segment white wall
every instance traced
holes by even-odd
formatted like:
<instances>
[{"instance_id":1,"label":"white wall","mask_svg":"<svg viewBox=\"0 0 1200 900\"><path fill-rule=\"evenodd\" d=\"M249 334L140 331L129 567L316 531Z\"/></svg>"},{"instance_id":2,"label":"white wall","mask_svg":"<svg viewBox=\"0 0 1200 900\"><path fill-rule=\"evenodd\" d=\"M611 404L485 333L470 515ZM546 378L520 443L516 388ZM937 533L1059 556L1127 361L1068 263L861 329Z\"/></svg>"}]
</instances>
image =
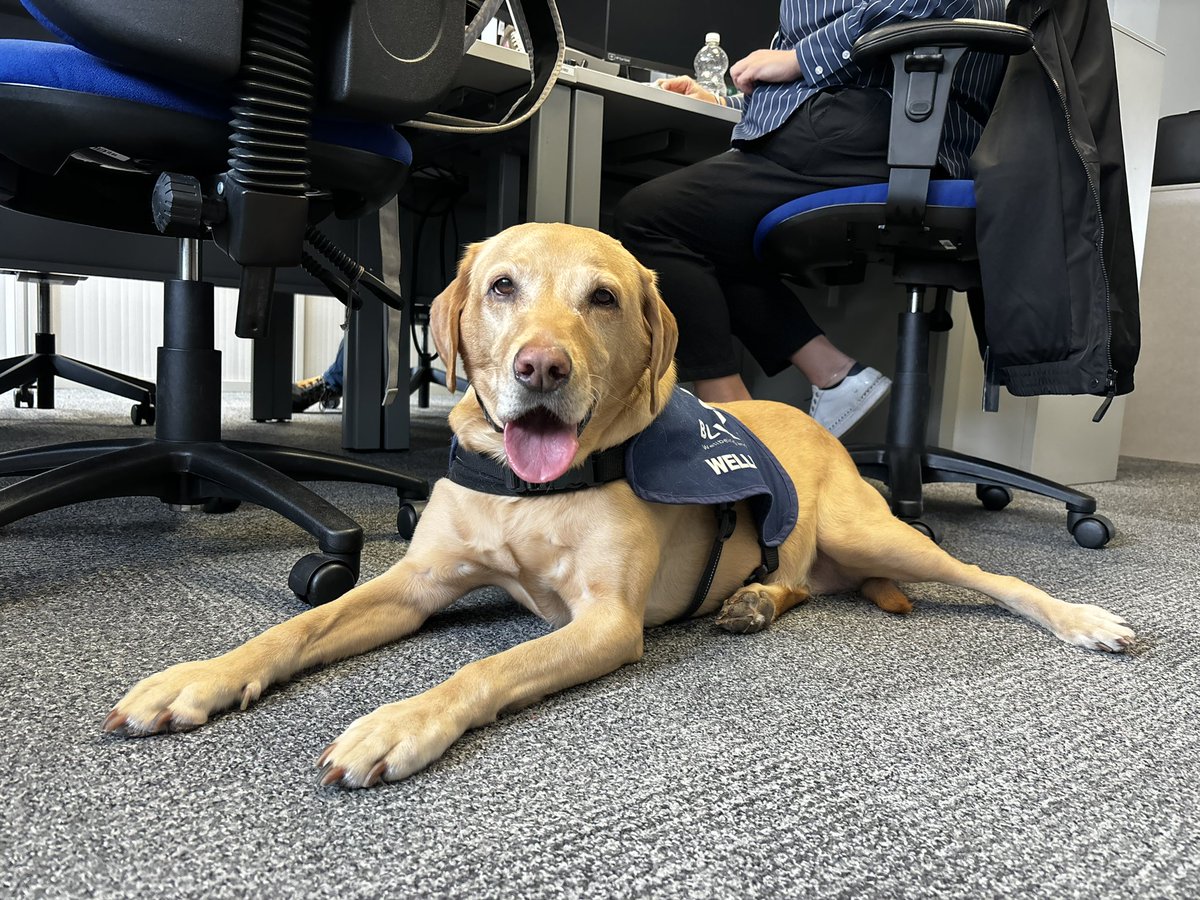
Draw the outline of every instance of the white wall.
<instances>
[{"instance_id":1,"label":"white wall","mask_svg":"<svg viewBox=\"0 0 1200 900\"><path fill-rule=\"evenodd\" d=\"M1161 115L1166 116L1200 109L1200 2L1196 0L1159 0L1157 31L1152 38L1166 50L1166 63L1161 108ZM1119 0L1126 4L1137 0Z\"/></svg>"},{"instance_id":2,"label":"white wall","mask_svg":"<svg viewBox=\"0 0 1200 900\"><path fill-rule=\"evenodd\" d=\"M1111 22L1120 25L1141 36L1154 40L1157 33L1160 14L1160 5L1171 0L1108 0Z\"/></svg>"},{"instance_id":3,"label":"white wall","mask_svg":"<svg viewBox=\"0 0 1200 900\"><path fill-rule=\"evenodd\" d=\"M1161 107L1161 115L1166 116L1200 109L1200 54L1196 51L1200 42L1200 0L1108 0L1112 21L1164 47L1166 58Z\"/></svg>"}]
</instances>

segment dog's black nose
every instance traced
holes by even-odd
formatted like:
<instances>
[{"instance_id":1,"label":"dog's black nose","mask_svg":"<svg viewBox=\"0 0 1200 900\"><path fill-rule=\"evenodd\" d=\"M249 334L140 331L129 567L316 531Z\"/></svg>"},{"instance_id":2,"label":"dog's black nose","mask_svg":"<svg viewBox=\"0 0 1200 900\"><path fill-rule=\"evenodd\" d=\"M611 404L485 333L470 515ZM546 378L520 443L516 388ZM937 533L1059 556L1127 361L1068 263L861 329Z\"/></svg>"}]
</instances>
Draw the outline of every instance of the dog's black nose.
<instances>
[{"instance_id":1,"label":"dog's black nose","mask_svg":"<svg viewBox=\"0 0 1200 900\"><path fill-rule=\"evenodd\" d=\"M543 393L549 393L559 388L569 379L572 369L571 359L561 347L530 344L520 349L513 360L513 372L518 381L531 390Z\"/></svg>"}]
</instances>

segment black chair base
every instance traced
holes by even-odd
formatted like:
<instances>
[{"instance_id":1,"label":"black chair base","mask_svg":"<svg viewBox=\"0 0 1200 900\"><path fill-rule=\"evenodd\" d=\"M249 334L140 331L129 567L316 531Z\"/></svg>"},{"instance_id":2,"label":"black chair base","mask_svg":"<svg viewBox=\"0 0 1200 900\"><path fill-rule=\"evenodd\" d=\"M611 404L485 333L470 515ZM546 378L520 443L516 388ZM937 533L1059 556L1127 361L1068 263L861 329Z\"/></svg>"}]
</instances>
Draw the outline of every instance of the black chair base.
<instances>
[{"instance_id":1,"label":"black chair base","mask_svg":"<svg viewBox=\"0 0 1200 900\"><path fill-rule=\"evenodd\" d=\"M220 354L213 348L212 287L204 282L179 280L166 283L163 347L159 351L158 412L154 439L80 442L0 453L0 476L30 476L0 491L0 527L27 516L84 501L127 496L150 496L180 508L201 508L209 512L232 512L243 500L277 512L316 538L320 552L303 557L293 568L288 581L293 591L309 604L327 603L351 588L357 580L363 537L361 526L296 480L327 480L369 483L394 488L402 501L427 499L429 486L423 480L334 455L270 445L220 440ZM402 522L408 503L402 503L397 522Z\"/></svg>"},{"instance_id":2,"label":"black chair base","mask_svg":"<svg viewBox=\"0 0 1200 900\"><path fill-rule=\"evenodd\" d=\"M154 424L155 384L56 353L56 336L51 331L51 285L71 286L81 280L78 276L46 273L20 272L20 281L37 285L37 327L34 337L34 350L32 354L0 360L0 393L15 390L14 405L53 410L55 401L55 379L60 378L133 400L135 404L130 413L134 425Z\"/></svg>"},{"instance_id":3,"label":"black chair base","mask_svg":"<svg viewBox=\"0 0 1200 900\"><path fill-rule=\"evenodd\" d=\"M436 384L443 387L447 387L447 376L443 371L432 367L431 360L422 359L418 365L411 367L409 389L410 394L416 392L418 408L429 409L429 384ZM460 392L465 391L470 383L461 378L456 378L456 390Z\"/></svg>"},{"instance_id":4,"label":"black chair base","mask_svg":"<svg viewBox=\"0 0 1200 900\"><path fill-rule=\"evenodd\" d=\"M923 311L924 285L909 285L910 309L898 316L898 346L886 444L848 446L849 451L861 474L884 482L888 488L892 512L937 541L937 531L921 519L924 509L922 485L930 483L958 482L976 484L976 495L987 509L1002 510L1011 500L1011 490L1021 490L1061 501L1067 506L1067 529L1081 546L1096 549L1107 544L1116 531L1110 520L1096 513L1097 503L1092 496L1016 468L924 444L931 388L928 367L928 348L932 321L942 330L949 324L945 314L948 290L940 287L934 312Z\"/></svg>"},{"instance_id":5,"label":"black chair base","mask_svg":"<svg viewBox=\"0 0 1200 900\"><path fill-rule=\"evenodd\" d=\"M0 492L0 526L39 512L81 502L123 496L151 496L180 509L201 508L208 512L232 512L243 500L275 511L316 538L320 553L304 557L294 566L289 583L300 598L312 604L327 602L349 589L357 581L363 534L359 525L295 479L366 482L394 488L401 499L422 499L428 494L424 481L360 462L317 452L241 442L192 442L119 440L67 444L0 453L0 476L26 475L30 476Z\"/></svg>"},{"instance_id":6,"label":"black chair base","mask_svg":"<svg viewBox=\"0 0 1200 900\"><path fill-rule=\"evenodd\" d=\"M412 304L413 325L421 330L420 345L417 349L417 364L410 369L409 394L417 393L417 408L425 409L429 408L429 385L434 383L447 388L448 376L444 371L434 368L432 364L437 355L430 351L430 314L429 309L431 301L425 302L419 300ZM465 391L469 386L469 382L465 379L455 377L456 391Z\"/></svg>"},{"instance_id":7,"label":"black chair base","mask_svg":"<svg viewBox=\"0 0 1200 900\"><path fill-rule=\"evenodd\" d=\"M27 356L0 360L0 393L14 389L14 405L42 409L55 409L55 379L60 378L133 400L130 419L137 425L150 425L154 423L155 390L153 384L123 374L51 352L36 352ZM34 338L40 343L53 340L54 335L38 333Z\"/></svg>"},{"instance_id":8,"label":"black chair base","mask_svg":"<svg viewBox=\"0 0 1200 900\"><path fill-rule=\"evenodd\" d=\"M917 450L877 445L852 445L848 449L861 475L888 483L890 504L894 514L936 539L935 528L922 520L923 510L922 485L933 483L971 483L976 485L976 496L988 510L1002 510L1011 500L1011 490L1020 490L1060 501L1066 505L1068 530L1080 545L1094 549L1104 546L1116 532L1108 518L1095 513L1097 506L1095 499L1090 495L1008 466L936 447ZM905 485L900 491L891 485Z\"/></svg>"}]
</instances>

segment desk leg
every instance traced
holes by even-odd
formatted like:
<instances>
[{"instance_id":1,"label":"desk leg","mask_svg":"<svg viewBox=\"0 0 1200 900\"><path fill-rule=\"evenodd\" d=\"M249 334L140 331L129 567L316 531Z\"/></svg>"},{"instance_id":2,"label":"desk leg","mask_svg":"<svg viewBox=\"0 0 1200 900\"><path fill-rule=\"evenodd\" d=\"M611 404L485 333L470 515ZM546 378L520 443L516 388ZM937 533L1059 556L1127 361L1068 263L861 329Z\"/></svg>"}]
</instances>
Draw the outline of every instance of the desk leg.
<instances>
[{"instance_id":1,"label":"desk leg","mask_svg":"<svg viewBox=\"0 0 1200 900\"><path fill-rule=\"evenodd\" d=\"M577 90L572 93L570 129L569 160L566 205L566 221L575 225L598 229L600 224L600 195L603 137L604 99L603 95Z\"/></svg>"},{"instance_id":2,"label":"desk leg","mask_svg":"<svg viewBox=\"0 0 1200 900\"><path fill-rule=\"evenodd\" d=\"M489 162L489 185L485 215L485 234L490 236L498 233L506 228L519 223L520 189L521 174L520 169L521 160L519 155L512 153L502 153L493 157Z\"/></svg>"},{"instance_id":3,"label":"desk leg","mask_svg":"<svg viewBox=\"0 0 1200 900\"><path fill-rule=\"evenodd\" d=\"M383 393L383 346L381 336L386 330L382 304L367 298L361 307L351 317L347 328L344 364L343 427L342 446L351 450L377 450L381 448L380 418L380 403ZM355 254L359 262L378 272L379 251L378 244L378 213L361 217L356 224L357 236Z\"/></svg>"},{"instance_id":4,"label":"desk leg","mask_svg":"<svg viewBox=\"0 0 1200 900\"><path fill-rule=\"evenodd\" d=\"M389 450L407 450L410 446L410 416L411 332L410 322L411 308L406 302L402 313L386 309L385 313L400 317L398 340L398 394L394 402L387 406L381 408L383 448ZM386 360L387 355L385 347L384 356Z\"/></svg>"},{"instance_id":5,"label":"desk leg","mask_svg":"<svg viewBox=\"0 0 1200 900\"><path fill-rule=\"evenodd\" d=\"M360 308L352 315L346 333L345 380L343 402L343 447L352 450L403 450L409 447L409 409L408 386L411 355L407 307L400 327L399 342L400 394L391 406L382 406L385 386L386 346L388 332L387 307L368 295ZM379 227L379 214L375 213L360 219L357 224L358 234L355 258L374 273L382 272Z\"/></svg>"},{"instance_id":6,"label":"desk leg","mask_svg":"<svg viewBox=\"0 0 1200 900\"><path fill-rule=\"evenodd\" d=\"M252 419L259 422L273 420L286 421L292 418L291 398L294 324L294 295L276 292L272 297L268 331L261 337L253 340L251 368Z\"/></svg>"},{"instance_id":7,"label":"desk leg","mask_svg":"<svg viewBox=\"0 0 1200 900\"><path fill-rule=\"evenodd\" d=\"M566 222L567 202L568 155L571 115L571 88L558 83L553 89L532 121L530 139L527 209L527 220L539 222Z\"/></svg>"}]
</instances>

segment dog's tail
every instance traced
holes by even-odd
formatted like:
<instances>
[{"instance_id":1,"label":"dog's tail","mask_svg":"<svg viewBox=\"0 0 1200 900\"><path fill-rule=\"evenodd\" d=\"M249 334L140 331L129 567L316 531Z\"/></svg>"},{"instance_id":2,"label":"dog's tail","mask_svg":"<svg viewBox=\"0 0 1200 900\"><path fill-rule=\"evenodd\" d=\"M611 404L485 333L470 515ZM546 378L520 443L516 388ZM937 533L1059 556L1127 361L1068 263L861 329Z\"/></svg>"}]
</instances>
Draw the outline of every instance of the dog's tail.
<instances>
[{"instance_id":1,"label":"dog's tail","mask_svg":"<svg viewBox=\"0 0 1200 900\"><path fill-rule=\"evenodd\" d=\"M879 608L887 612L899 614L909 614L912 610L912 603L895 582L885 578L870 578L863 583L860 589L860 593L875 604Z\"/></svg>"}]
</instances>

